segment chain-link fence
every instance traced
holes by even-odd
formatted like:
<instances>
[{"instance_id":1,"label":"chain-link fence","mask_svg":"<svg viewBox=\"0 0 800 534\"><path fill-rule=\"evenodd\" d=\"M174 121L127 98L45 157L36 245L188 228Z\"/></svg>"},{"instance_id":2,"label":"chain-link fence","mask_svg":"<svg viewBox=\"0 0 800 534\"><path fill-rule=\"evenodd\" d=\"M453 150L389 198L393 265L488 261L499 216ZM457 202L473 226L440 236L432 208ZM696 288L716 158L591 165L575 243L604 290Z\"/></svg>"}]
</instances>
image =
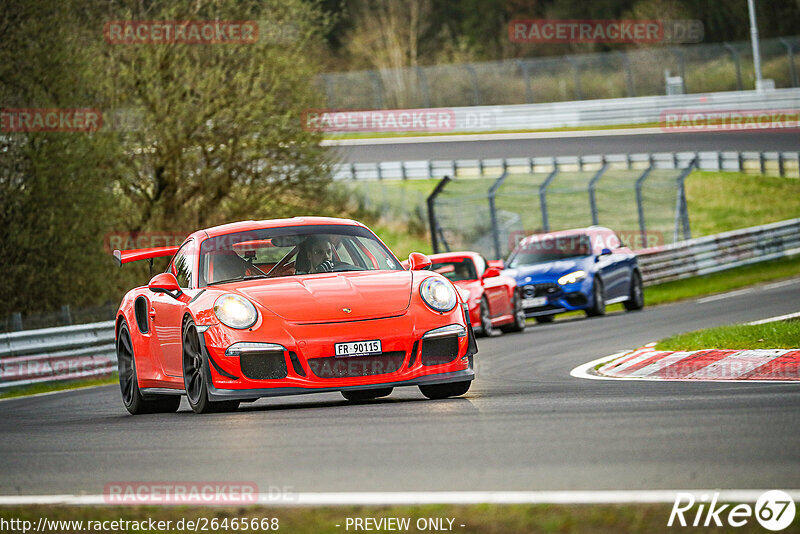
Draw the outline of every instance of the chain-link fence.
<instances>
[{"instance_id":1,"label":"chain-link fence","mask_svg":"<svg viewBox=\"0 0 800 534\"><path fill-rule=\"evenodd\" d=\"M750 41L743 42L642 48L625 51L546 58L429 66L401 69L374 70L323 74L319 80L331 109L371 109L449 107L517 104L663 95L668 93L667 76L680 77L679 93L698 93L754 89L755 80ZM764 78L774 80L776 88L800 87L797 56L800 52L800 36L761 40L762 69Z\"/></svg>"},{"instance_id":2,"label":"chain-link fence","mask_svg":"<svg viewBox=\"0 0 800 534\"><path fill-rule=\"evenodd\" d=\"M56 311L21 314L17 312L0 319L0 333L71 325L113 320L118 308L117 304L108 302L104 305L76 308L69 305L64 305Z\"/></svg>"},{"instance_id":3,"label":"chain-link fence","mask_svg":"<svg viewBox=\"0 0 800 534\"><path fill-rule=\"evenodd\" d=\"M662 160L650 154L644 158L609 161L602 157L595 162L576 162L569 158L555 159L551 168L533 168L527 170L508 168L497 178L444 178L427 200L430 226L434 251L473 250L495 259L506 257L521 237L535 233L596 225L603 225L615 229L626 244L635 249L651 248L691 238L684 186L685 179L698 163L695 158L677 162Z\"/></svg>"}]
</instances>

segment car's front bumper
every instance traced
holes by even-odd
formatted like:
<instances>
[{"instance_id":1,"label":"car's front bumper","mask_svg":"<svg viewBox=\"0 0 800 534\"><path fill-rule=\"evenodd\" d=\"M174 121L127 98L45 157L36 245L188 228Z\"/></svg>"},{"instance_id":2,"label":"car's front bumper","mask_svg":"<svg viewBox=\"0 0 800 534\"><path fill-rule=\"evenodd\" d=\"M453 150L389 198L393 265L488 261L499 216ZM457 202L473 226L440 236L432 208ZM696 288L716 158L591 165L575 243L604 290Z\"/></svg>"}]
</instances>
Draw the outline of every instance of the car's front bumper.
<instances>
[{"instance_id":1,"label":"car's front bumper","mask_svg":"<svg viewBox=\"0 0 800 534\"><path fill-rule=\"evenodd\" d=\"M213 400L242 399L321 392L444 383L474 379L473 356L477 350L472 330L465 321L467 314L463 306L444 316L415 317L408 314L399 317L319 325L293 325L291 338L275 339L274 335L267 339L254 332L246 332L245 341L279 343L286 349L283 355L285 366L276 378L256 378L245 376L239 356L225 355L225 349L240 339L232 339L230 330L225 328L210 328L199 334L206 362L209 396ZM374 357L336 358L332 356L334 342L363 340L381 339L383 353ZM432 356L431 349L445 350L428 339L422 339L425 333L442 326L443 320L466 327L466 336L450 336L442 342L452 349L441 359L443 363Z\"/></svg>"},{"instance_id":2,"label":"car's front bumper","mask_svg":"<svg viewBox=\"0 0 800 534\"><path fill-rule=\"evenodd\" d=\"M552 280L539 280L519 284L523 297L523 305L527 317L547 316L570 311L584 310L592 305L592 279L588 277L581 281L563 286ZM537 299L536 305L531 306L533 299Z\"/></svg>"}]
</instances>

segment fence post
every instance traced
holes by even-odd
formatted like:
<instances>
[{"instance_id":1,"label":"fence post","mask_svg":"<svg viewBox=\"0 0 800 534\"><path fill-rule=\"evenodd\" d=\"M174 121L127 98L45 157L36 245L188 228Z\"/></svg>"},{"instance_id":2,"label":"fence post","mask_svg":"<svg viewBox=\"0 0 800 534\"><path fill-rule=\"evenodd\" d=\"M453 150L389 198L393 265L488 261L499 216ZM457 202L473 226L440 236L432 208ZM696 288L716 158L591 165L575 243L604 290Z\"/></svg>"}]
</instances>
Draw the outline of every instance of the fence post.
<instances>
[{"instance_id":1,"label":"fence post","mask_svg":"<svg viewBox=\"0 0 800 534\"><path fill-rule=\"evenodd\" d=\"M797 87L799 84L797 74L794 63L794 51L792 43L782 37L778 39L787 49L787 56L789 64L789 68L790 76L792 87Z\"/></svg>"},{"instance_id":2,"label":"fence post","mask_svg":"<svg viewBox=\"0 0 800 534\"><path fill-rule=\"evenodd\" d=\"M642 174L637 180L635 186L636 192L637 206L642 243L647 243L645 218L644 213L642 193L642 187L645 180L655 166L652 163Z\"/></svg>"},{"instance_id":3,"label":"fence post","mask_svg":"<svg viewBox=\"0 0 800 534\"><path fill-rule=\"evenodd\" d=\"M493 241L495 253L495 259L499 259L502 258L499 236L499 230L496 213L495 198L498 188L502 185L508 174L505 170L502 175L494 182L488 191L488 198L493 237Z\"/></svg>"},{"instance_id":4,"label":"fence post","mask_svg":"<svg viewBox=\"0 0 800 534\"><path fill-rule=\"evenodd\" d=\"M785 167L783 154L784 153L779 151L778 154L778 158L779 176L784 178L785 174Z\"/></svg>"},{"instance_id":5,"label":"fence post","mask_svg":"<svg viewBox=\"0 0 800 534\"><path fill-rule=\"evenodd\" d=\"M473 65L469 63L463 65L465 69L468 73L470 78L471 83L473 92L473 105L478 106L480 105L480 92L477 75Z\"/></svg>"},{"instance_id":6,"label":"fence post","mask_svg":"<svg viewBox=\"0 0 800 534\"><path fill-rule=\"evenodd\" d=\"M679 226L682 227L683 240L691 239L691 235L689 223L688 209L685 192L685 180L694 169L698 167L698 156L696 155L682 172L677 179L678 187L678 194L676 210L676 215L674 231L673 242L679 241Z\"/></svg>"},{"instance_id":7,"label":"fence post","mask_svg":"<svg viewBox=\"0 0 800 534\"><path fill-rule=\"evenodd\" d=\"M588 184L590 205L592 217L592 225L599 225L599 219L595 194L596 184L607 169L608 164L605 160L605 156L603 156L603 165L593 177Z\"/></svg>"},{"instance_id":8,"label":"fence post","mask_svg":"<svg viewBox=\"0 0 800 534\"><path fill-rule=\"evenodd\" d=\"M325 89L328 105L329 108L334 109L335 107L335 92L330 74L323 74L323 81Z\"/></svg>"},{"instance_id":9,"label":"fence post","mask_svg":"<svg viewBox=\"0 0 800 534\"><path fill-rule=\"evenodd\" d=\"M374 70L370 70L369 75L373 83L374 97L374 104L377 109L384 109L383 98L383 88L382 83L380 77Z\"/></svg>"},{"instance_id":10,"label":"fence post","mask_svg":"<svg viewBox=\"0 0 800 534\"><path fill-rule=\"evenodd\" d=\"M559 172L558 163L554 161L554 169L540 186L539 190L540 206L542 215L543 231L548 233L549 229L549 224L546 200L546 192L547 188Z\"/></svg>"},{"instance_id":11,"label":"fence post","mask_svg":"<svg viewBox=\"0 0 800 534\"><path fill-rule=\"evenodd\" d=\"M418 66L417 65L416 70L419 84L420 88L423 98L424 108L431 108L431 100L429 88L426 75L422 67Z\"/></svg>"},{"instance_id":12,"label":"fence post","mask_svg":"<svg viewBox=\"0 0 800 534\"><path fill-rule=\"evenodd\" d=\"M71 307L67 304L61 306L60 315L60 320L63 325L72 325L72 320L70 308Z\"/></svg>"},{"instance_id":13,"label":"fence post","mask_svg":"<svg viewBox=\"0 0 800 534\"><path fill-rule=\"evenodd\" d=\"M431 193L426 200L427 206L429 223L431 234L432 247L435 254L439 252L439 247L437 235L439 230L440 229L436 218L434 205L436 197L439 195L446 185L452 179L448 176L444 176Z\"/></svg>"},{"instance_id":14,"label":"fence post","mask_svg":"<svg viewBox=\"0 0 800 534\"><path fill-rule=\"evenodd\" d=\"M580 70L580 66L578 62L575 58L569 56L566 58L572 66L575 86L575 92L577 100L583 100L582 90L581 85Z\"/></svg>"},{"instance_id":15,"label":"fence post","mask_svg":"<svg viewBox=\"0 0 800 534\"><path fill-rule=\"evenodd\" d=\"M731 55L735 64L736 69L737 87L738 92L743 90L743 86L741 69L740 54L738 50L732 45L726 42L721 43Z\"/></svg>"},{"instance_id":16,"label":"fence post","mask_svg":"<svg viewBox=\"0 0 800 534\"><path fill-rule=\"evenodd\" d=\"M760 171L761 175L766 175L766 162L764 152L762 151L763 152L759 152L759 157Z\"/></svg>"},{"instance_id":17,"label":"fence post","mask_svg":"<svg viewBox=\"0 0 800 534\"><path fill-rule=\"evenodd\" d=\"M524 80L526 100L526 103L534 103L533 94L530 82L528 63L523 60L518 59L517 62L520 67Z\"/></svg>"},{"instance_id":18,"label":"fence post","mask_svg":"<svg viewBox=\"0 0 800 534\"><path fill-rule=\"evenodd\" d=\"M636 95L633 75L629 57L627 53L621 52L620 53L622 57L623 66L625 70L626 86L626 92L628 97L635 97Z\"/></svg>"},{"instance_id":19,"label":"fence post","mask_svg":"<svg viewBox=\"0 0 800 534\"><path fill-rule=\"evenodd\" d=\"M678 59L679 66L679 70L682 82L682 88L683 94L687 94L686 77L685 60L685 56L683 50L678 48L673 48L673 53L674 52Z\"/></svg>"},{"instance_id":20,"label":"fence post","mask_svg":"<svg viewBox=\"0 0 800 534\"><path fill-rule=\"evenodd\" d=\"M15 312L11 314L11 323L10 327L11 331L22 331L23 327L22 316L20 312Z\"/></svg>"}]
</instances>

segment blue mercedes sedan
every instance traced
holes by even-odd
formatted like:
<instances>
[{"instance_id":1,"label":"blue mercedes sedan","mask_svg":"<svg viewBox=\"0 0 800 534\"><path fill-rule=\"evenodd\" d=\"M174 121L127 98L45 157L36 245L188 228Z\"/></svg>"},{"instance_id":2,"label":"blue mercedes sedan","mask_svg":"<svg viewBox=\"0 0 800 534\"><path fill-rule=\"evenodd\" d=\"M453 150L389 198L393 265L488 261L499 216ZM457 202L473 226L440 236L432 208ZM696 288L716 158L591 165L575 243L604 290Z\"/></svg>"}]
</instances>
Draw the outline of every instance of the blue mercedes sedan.
<instances>
[{"instance_id":1,"label":"blue mercedes sedan","mask_svg":"<svg viewBox=\"0 0 800 534\"><path fill-rule=\"evenodd\" d=\"M605 227L593 226L588 228L568 230L527 236L519 242L508 258L503 273L515 279L523 297L522 304L527 317L533 317L538 322L551 322L557 314L569 311L582 310L589 316L600 316L605 314L606 305L622 302L626 310L641 310L644 305L643 283L636 256L630 249L624 246L615 232Z\"/></svg>"}]
</instances>

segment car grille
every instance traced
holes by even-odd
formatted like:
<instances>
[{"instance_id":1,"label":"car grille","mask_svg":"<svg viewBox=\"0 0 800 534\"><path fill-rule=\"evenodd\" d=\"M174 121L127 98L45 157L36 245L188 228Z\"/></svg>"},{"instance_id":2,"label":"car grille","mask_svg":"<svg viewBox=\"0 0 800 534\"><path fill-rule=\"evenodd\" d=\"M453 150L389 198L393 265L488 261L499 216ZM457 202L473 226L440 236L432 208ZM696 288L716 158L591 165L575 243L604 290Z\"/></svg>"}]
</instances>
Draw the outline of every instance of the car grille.
<instances>
[{"instance_id":1,"label":"car grille","mask_svg":"<svg viewBox=\"0 0 800 534\"><path fill-rule=\"evenodd\" d=\"M539 284L534 284L523 286L522 293L523 298L529 298L555 295L561 292L562 290L560 285L556 283L537 283Z\"/></svg>"},{"instance_id":2,"label":"car grille","mask_svg":"<svg viewBox=\"0 0 800 534\"><path fill-rule=\"evenodd\" d=\"M326 379L368 376L392 373L400 369L405 358L405 351L393 351L374 356L362 356L343 358L328 357L320 358L313 358L308 360L309 367L314 375L320 378Z\"/></svg>"},{"instance_id":3,"label":"car grille","mask_svg":"<svg viewBox=\"0 0 800 534\"><path fill-rule=\"evenodd\" d=\"M424 366L428 366L439 365L451 362L457 358L458 354L458 338L454 336L440 338L424 339L422 343L422 352L421 361Z\"/></svg>"},{"instance_id":4,"label":"car grille","mask_svg":"<svg viewBox=\"0 0 800 534\"><path fill-rule=\"evenodd\" d=\"M263 352L249 352L240 356L240 364L242 372L246 378L259 380L268 379L281 379L287 377L287 367L283 351L265 351Z\"/></svg>"}]
</instances>

